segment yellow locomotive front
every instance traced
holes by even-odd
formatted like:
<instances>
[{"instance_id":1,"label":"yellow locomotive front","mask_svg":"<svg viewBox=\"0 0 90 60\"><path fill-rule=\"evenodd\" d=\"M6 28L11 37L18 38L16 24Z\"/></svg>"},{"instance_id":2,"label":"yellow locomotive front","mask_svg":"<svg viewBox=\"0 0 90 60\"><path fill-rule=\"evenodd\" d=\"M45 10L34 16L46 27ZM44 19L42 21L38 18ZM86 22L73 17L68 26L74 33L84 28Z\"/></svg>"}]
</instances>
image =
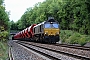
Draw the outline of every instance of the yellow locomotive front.
<instances>
[{"instance_id":1,"label":"yellow locomotive front","mask_svg":"<svg viewBox=\"0 0 90 60\"><path fill-rule=\"evenodd\" d=\"M47 42L51 43L55 43L59 41L59 33L60 35L59 23L53 19L49 19L48 21L44 23L44 41Z\"/></svg>"}]
</instances>

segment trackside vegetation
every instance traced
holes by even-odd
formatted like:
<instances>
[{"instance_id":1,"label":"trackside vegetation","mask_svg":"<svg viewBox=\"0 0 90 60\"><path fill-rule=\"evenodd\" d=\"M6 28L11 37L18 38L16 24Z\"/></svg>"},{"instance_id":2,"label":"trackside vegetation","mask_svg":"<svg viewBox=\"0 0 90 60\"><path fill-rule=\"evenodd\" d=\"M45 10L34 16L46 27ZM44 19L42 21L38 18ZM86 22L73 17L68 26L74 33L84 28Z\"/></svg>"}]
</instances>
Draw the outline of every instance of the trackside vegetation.
<instances>
[{"instance_id":1,"label":"trackside vegetation","mask_svg":"<svg viewBox=\"0 0 90 60\"><path fill-rule=\"evenodd\" d=\"M8 59L8 45L7 44L9 32L10 25L9 24L9 14L10 13L6 12L5 5L3 4L4 0L0 0L0 60L4 60Z\"/></svg>"},{"instance_id":2,"label":"trackside vegetation","mask_svg":"<svg viewBox=\"0 0 90 60\"><path fill-rule=\"evenodd\" d=\"M90 42L90 35L85 35L84 33L84 35L79 33L75 31L69 30L62 30L61 29L60 36L62 43L71 44L78 44L82 46L86 44L88 42Z\"/></svg>"},{"instance_id":3,"label":"trackside vegetation","mask_svg":"<svg viewBox=\"0 0 90 60\"><path fill-rule=\"evenodd\" d=\"M0 42L0 60L4 60L8 59L8 47L7 42Z\"/></svg>"}]
</instances>

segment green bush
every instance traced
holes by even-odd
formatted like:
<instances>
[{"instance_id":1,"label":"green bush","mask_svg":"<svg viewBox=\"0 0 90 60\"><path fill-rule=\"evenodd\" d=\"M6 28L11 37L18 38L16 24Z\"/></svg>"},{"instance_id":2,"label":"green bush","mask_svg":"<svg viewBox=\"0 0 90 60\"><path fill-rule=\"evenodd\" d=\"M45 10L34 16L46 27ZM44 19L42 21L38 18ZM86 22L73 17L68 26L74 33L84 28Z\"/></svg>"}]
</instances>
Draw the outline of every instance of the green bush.
<instances>
[{"instance_id":1,"label":"green bush","mask_svg":"<svg viewBox=\"0 0 90 60\"><path fill-rule=\"evenodd\" d=\"M8 31L6 31L5 32L4 27L0 27L0 41L6 41L8 37Z\"/></svg>"},{"instance_id":2,"label":"green bush","mask_svg":"<svg viewBox=\"0 0 90 60\"><path fill-rule=\"evenodd\" d=\"M3 43L1 41L0 43L0 48L2 48L2 50L6 50L6 49Z\"/></svg>"},{"instance_id":3,"label":"green bush","mask_svg":"<svg viewBox=\"0 0 90 60\"><path fill-rule=\"evenodd\" d=\"M68 42L71 44L77 44L79 39L80 39L80 34L78 33L73 33L69 38L70 41Z\"/></svg>"},{"instance_id":4,"label":"green bush","mask_svg":"<svg viewBox=\"0 0 90 60\"><path fill-rule=\"evenodd\" d=\"M62 43L75 44L79 44L83 46L84 45L88 42L90 42L90 36L88 35L83 35L79 33L69 30L61 30L60 37L62 41Z\"/></svg>"},{"instance_id":5,"label":"green bush","mask_svg":"<svg viewBox=\"0 0 90 60\"><path fill-rule=\"evenodd\" d=\"M88 36L87 37L86 41L89 42L90 42L90 35Z\"/></svg>"},{"instance_id":6,"label":"green bush","mask_svg":"<svg viewBox=\"0 0 90 60\"><path fill-rule=\"evenodd\" d=\"M82 45L82 46L86 44L86 39L87 38L83 37L78 40L78 44Z\"/></svg>"},{"instance_id":7,"label":"green bush","mask_svg":"<svg viewBox=\"0 0 90 60\"><path fill-rule=\"evenodd\" d=\"M71 36L70 32L69 34L68 31L64 30L61 30L60 35L60 37L62 41L62 43L64 43L66 39L70 36Z\"/></svg>"},{"instance_id":8,"label":"green bush","mask_svg":"<svg viewBox=\"0 0 90 60\"><path fill-rule=\"evenodd\" d=\"M0 49L1 47L0 52L0 60L7 60L8 58L8 46L6 42L0 42Z\"/></svg>"}]
</instances>

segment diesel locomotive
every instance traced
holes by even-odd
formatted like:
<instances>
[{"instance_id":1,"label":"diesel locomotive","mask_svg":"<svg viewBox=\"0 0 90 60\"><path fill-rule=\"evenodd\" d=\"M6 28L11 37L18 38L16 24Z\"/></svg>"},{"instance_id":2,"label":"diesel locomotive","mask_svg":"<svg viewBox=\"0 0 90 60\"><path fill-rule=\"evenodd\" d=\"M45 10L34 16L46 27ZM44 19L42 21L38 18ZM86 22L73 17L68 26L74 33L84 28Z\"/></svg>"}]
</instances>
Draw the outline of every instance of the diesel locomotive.
<instances>
[{"instance_id":1,"label":"diesel locomotive","mask_svg":"<svg viewBox=\"0 0 90 60\"><path fill-rule=\"evenodd\" d=\"M59 34L60 36L60 31L59 24L53 17L49 17L48 20L38 24L34 24L27 28L21 31L15 35L13 36L13 40L27 40L39 42L53 43L59 42L58 41L60 40L59 36L60 38Z\"/></svg>"}]
</instances>

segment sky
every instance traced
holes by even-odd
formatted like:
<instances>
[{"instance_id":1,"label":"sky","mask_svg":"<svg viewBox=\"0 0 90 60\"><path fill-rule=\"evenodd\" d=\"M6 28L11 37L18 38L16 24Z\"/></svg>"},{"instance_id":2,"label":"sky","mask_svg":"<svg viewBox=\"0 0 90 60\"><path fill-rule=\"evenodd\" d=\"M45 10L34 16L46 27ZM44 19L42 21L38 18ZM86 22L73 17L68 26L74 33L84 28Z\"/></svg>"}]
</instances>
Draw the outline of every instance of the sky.
<instances>
[{"instance_id":1,"label":"sky","mask_svg":"<svg viewBox=\"0 0 90 60\"><path fill-rule=\"evenodd\" d=\"M18 21L27 9L27 8L32 7L36 4L36 3L46 1L44 0L4 0L4 4L5 4L6 11L10 12L9 18L10 16L10 21L14 20L13 21L15 22Z\"/></svg>"}]
</instances>

